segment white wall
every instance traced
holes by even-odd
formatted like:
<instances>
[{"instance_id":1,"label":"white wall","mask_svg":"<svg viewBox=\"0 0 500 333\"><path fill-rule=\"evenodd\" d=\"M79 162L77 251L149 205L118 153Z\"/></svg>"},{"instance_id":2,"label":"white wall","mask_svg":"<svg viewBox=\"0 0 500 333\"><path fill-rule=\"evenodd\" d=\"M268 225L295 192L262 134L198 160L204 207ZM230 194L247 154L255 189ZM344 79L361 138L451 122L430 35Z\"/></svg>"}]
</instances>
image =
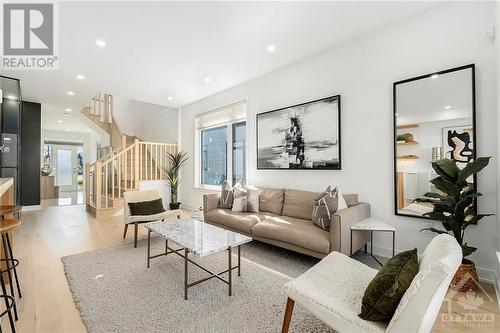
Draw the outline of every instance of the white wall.
<instances>
[{"instance_id":1,"label":"white wall","mask_svg":"<svg viewBox=\"0 0 500 333\"><path fill-rule=\"evenodd\" d=\"M147 141L171 143L177 143L178 139L178 110L164 106L142 102L117 96L113 96L113 113L115 120L123 134L139 137Z\"/></svg>"},{"instance_id":2,"label":"white wall","mask_svg":"<svg viewBox=\"0 0 500 333\"><path fill-rule=\"evenodd\" d=\"M92 162L96 160L97 150L97 144L101 138L99 136L93 133L70 132L54 130L42 129L42 146L45 140L67 141L76 142L82 142L84 151L83 164Z\"/></svg>"},{"instance_id":3,"label":"white wall","mask_svg":"<svg viewBox=\"0 0 500 333\"><path fill-rule=\"evenodd\" d=\"M330 184L338 185L346 193L359 192L361 199L372 203L372 213L397 227L397 249L402 250L417 247L422 251L434 235L418 232L430 222L419 219L394 216L392 128L392 82L469 63L476 63L478 156L496 155L495 135L496 131L495 113L496 74L494 44L484 36L494 23L494 3L478 3L447 3L419 15L303 61L247 82L182 108L181 119L182 148L194 157L194 115L244 99L248 101L247 135L248 179L249 184L320 191ZM256 169L255 114L269 110L340 93L342 100L342 171L262 171ZM494 252L497 247L495 217L490 217L479 226L470 230L466 239L480 249L470 258L475 260L482 278L493 279ZM480 212L496 213L496 159L491 166L479 176L479 188L485 195L479 202ZM189 166L184 169L180 200L186 205L197 207L201 204L204 190L194 188L194 171L192 158ZM388 238L376 239L374 244L384 246L376 251L387 254L391 243Z\"/></svg>"},{"instance_id":4,"label":"white wall","mask_svg":"<svg viewBox=\"0 0 500 333\"><path fill-rule=\"evenodd\" d=\"M497 80L497 103L496 107L497 111L497 156L500 156L500 82L499 84L500 76L500 2L496 2L496 21L495 26L497 35L496 38L496 42ZM497 289L497 299L500 299L500 193L500 163L497 163L497 213L496 217L497 225L497 256L498 260L496 264L497 264L497 281L496 285Z\"/></svg>"}]
</instances>

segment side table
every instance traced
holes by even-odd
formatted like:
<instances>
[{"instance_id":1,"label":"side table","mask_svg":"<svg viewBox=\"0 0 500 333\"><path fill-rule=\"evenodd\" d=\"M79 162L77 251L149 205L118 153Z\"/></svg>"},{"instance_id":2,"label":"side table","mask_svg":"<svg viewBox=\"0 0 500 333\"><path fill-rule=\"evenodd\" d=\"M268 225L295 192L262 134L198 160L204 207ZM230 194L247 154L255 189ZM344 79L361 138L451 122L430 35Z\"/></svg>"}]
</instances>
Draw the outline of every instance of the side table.
<instances>
[{"instance_id":1,"label":"side table","mask_svg":"<svg viewBox=\"0 0 500 333\"><path fill-rule=\"evenodd\" d=\"M371 257L375 259L380 265L384 265L373 255L373 232L377 231L384 232L392 232L392 256L396 255L395 254L395 235L396 229L391 225L375 217L370 217L355 224L350 228L351 246L350 253L352 257L352 239L353 231L370 231L370 253Z\"/></svg>"}]
</instances>

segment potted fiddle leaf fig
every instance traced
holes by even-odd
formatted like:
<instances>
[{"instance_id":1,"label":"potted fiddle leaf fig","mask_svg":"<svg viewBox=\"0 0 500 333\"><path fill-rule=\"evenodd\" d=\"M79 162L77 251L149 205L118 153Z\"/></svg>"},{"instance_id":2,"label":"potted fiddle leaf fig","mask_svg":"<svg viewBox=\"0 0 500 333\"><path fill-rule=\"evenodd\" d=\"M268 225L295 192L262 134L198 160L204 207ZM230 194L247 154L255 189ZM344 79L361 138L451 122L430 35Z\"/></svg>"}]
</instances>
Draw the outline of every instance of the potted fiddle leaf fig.
<instances>
[{"instance_id":1,"label":"potted fiddle leaf fig","mask_svg":"<svg viewBox=\"0 0 500 333\"><path fill-rule=\"evenodd\" d=\"M162 168L163 173L170 189L171 195L171 201L169 205L171 210L179 209L181 203L178 200L178 187L180 183L180 170L185 164L188 160L187 153L182 151L174 153L168 153L169 166Z\"/></svg>"},{"instance_id":2,"label":"potted fiddle leaf fig","mask_svg":"<svg viewBox=\"0 0 500 333\"><path fill-rule=\"evenodd\" d=\"M464 168L460 169L454 160L448 159L443 159L431 163L438 176L430 181L441 193L428 192L421 198L415 199L419 202L425 202L433 205L433 211L424 214L424 216L441 221L443 226L444 230L431 227L422 229L421 231L426 230L440 234L446 233L452 235L462 247L462 263L452 280L451 287L460 291L475 290L477 287L477 274L474 263L466 257L473 253L477 248L469 245L465 240L465 232L468 227L472 225L477 225L480 220L493 214L478 214L475 207L476 199L483 195L477 192L474 185L469 184L468 179L478 173L488 165L491 157L480 157L468 163ZM470 278L466 281L461 281L468 273Z\"/></svg>"}]
</instances>

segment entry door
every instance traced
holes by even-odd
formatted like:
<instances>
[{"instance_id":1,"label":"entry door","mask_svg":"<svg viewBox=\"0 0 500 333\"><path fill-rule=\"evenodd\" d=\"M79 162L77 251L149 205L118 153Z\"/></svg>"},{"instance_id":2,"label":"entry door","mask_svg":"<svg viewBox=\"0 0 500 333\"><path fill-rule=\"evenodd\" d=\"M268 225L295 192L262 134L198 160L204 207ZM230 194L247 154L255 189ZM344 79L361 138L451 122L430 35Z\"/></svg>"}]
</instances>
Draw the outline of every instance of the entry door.
<instances>
[{"instance_id":1,"label":"entry door","mask_svg":"<svg viewBox=\"0 0 500 333\"><path fill-rule=\"evenodd\" d=\"M55 161L54 166L55 180L56 184L59 188L60 191L77 191L77 177L78 171L77 150L77 146L61 146L55 145L53 146Z\"/></svg>"}]
</instances>

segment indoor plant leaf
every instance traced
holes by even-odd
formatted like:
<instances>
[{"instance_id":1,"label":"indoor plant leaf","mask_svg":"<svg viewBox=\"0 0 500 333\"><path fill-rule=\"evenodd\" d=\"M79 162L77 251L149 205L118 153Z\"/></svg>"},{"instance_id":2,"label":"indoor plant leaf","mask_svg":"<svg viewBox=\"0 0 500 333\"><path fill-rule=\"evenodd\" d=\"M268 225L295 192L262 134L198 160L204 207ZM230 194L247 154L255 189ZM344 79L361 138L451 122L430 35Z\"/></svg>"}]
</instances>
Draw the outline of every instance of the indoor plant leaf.
<instances>
[{"instance_id":1,"label":"indoor plant leaf","mask_svg":"<svg viewBox=\"0 0 500 333\"><path fill-rule=\"evenodd\" d=\"M473 252L477 250L477 248L469 246L468 246L466 242L465 244L461 245L462 249L462 254L464 258L467 256L468 256L473 253Z\"/></svg>"},{"instance_id":2,"label":"indoor plant leaf","mask_svg":"<svg viewBox=\"0 0 500 333\"><path fill-rule=\"evenodd\" d=\"M432 166L438 175L444 178L449 181L454 182L458 177L459 173L459 169L456 164L454 160L448 159L443 159L432 163Z\"/></svg>"},{"instance_id":3,"label":"indoor plant leaf","mask_svg":"<svg viewBox=\"0 0 500 333\"><path fill-rule=\"evenodd\" d=\"M428 230L429 231L440 234L448 234L448 232L443 230L441 230L431 227L427 228L424 228L420 230L421 232L424 231Z\"/></svg>"},{"instance_id":4,"label":"indoor plant leaf","mask_svg":"<svg viewBox=\"0 0 500 333\"><path fill-rule=\"evenodd\" d=\"M460 189L453 183L444 179L443 177L438 177L431 180L430 181L431 183L435 185L437 189L449 195L455 196L456 195L460 192Z\"/></svg>"},{"instance_id":5,"label":"indoor plant leaf","mask_svg":"<svg viewBox=\"0 0 500 333\"><path fill-rule=\"evenodd\" d=\"M487 166L491 157L481 157L467 164L463 169L459 171L458 175L459 179L463 181L475 174L476 174Z\"/></svg>"}]
</instances>

